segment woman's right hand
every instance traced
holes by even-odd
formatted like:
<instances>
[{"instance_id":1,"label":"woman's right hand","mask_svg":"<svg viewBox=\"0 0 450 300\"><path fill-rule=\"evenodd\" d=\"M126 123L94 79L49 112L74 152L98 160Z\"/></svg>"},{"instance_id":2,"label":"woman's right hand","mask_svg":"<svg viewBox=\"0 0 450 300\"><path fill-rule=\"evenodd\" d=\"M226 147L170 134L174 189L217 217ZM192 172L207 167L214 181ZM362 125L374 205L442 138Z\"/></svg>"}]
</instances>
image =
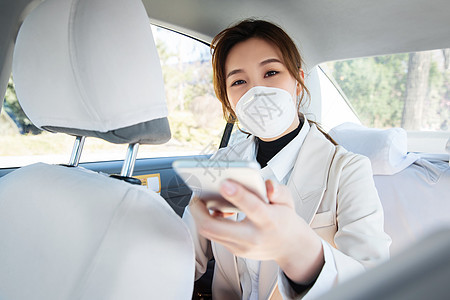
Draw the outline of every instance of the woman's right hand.
<instances>
[{"instance_id":1,"label":"woman's right hand","mask_svg":"<svg viewBox=\"0 0 450 300\"><path fill-rule=\"evenodd\" d=\"M195 221L199 233L206 238L221 244L235 255L256 260L275 260L280 267L291 280L298 283L307 283L319 274L324 262L322 244L320 239L304 220L296 214L292 197L288 188L282 185L275 185L270 181L266 181L267 194L270 203L266 203L239 183L227 180L222 184L221 193L224 198L240 209L247 217L243 220L238 222L225 218L225 214L215 212L211 215L203 200L193 199L190 204L190 211Z\"/></svg>"}]
</instances>

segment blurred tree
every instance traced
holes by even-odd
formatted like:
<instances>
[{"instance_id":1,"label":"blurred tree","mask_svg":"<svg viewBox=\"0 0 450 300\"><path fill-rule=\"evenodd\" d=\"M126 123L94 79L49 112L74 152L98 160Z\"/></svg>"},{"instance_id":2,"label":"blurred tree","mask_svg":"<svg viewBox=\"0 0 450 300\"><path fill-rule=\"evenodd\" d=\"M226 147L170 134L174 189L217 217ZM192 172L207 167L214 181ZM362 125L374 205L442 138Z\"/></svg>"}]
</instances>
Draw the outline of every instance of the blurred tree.
<instances>
[{"instance_id":1,"label":"blurred tree","mask_svg":"<svg viewBox=\"0 0 450 300\"><path fill-rule=\"evenodd\" d=\"M32 123L28 118L22 109L17 99L17 98L12 77L10 77L8 84L7 89L4 100L4 104L3 106L6 112L17 127L18 131L22 134L30 133L34 134L38 134L42 131L32 124Z\"/></svg>"},{"instance_id":2,"label":"blurred tree","mask_svg":"<svg viewBox=\"0 0 450 300\"><path fill-rule=\"evenodd\" d=\"M169 119L174 140L182 142L186 141L192 144L206 145L212 141L219 141L220 137L215 137L215 132L221 132L224 126L222 117L220 102L215 98L212 80L211 58L208 46L189 38L161 28L155 28L155 39L163 71L167 103L169 110Z\"/></svg>"},{"instance_id":3,"label":"blurred tree","mask_svg":"<svg viewBox=\"0 0 450 300\"><path fill-rule=\"evenodd\" d=\"M431 52L427 51L425 52L417 52L409 54L408 71L405 99L401 126L405 129L410 130L419 130L422 126L423 115L425 99L427 97L431 62Z\"/></svg>"},{"instance_id":4,"label":"blurred tree","mask_svg":"<svg viewBox=\"0 0 450 300\"><path fill-rule=\"evenodd\" d=\"M444 57L444 66L446 70L450 69L450 49L444 49L442 50Z\"/></svg>"},{"instance_id":5,"label":"blurred tree","mask_svg":"<svg viewBox=\"0 0 450 300\"><path fill-rule=\"evenodd\" d=\"M357 112L361 120L366 126L382 128L389 127L402 127L412 130L448 130L450 117L450 49L423 52L422 53L400 54L365 58L327 63L327 67Z\"/></svg>"},{"instance_id":6,"label":"blurred tree","mask_svg":"<svg viewBox=\"0 0 450 300\"><path fill-rule=\"evenodd\" d=\"M407 54L397 54L399 55L387 56L373 57L344 61L340 61L328 64L335 79L358 113L359 117L366 126L375 127L391 127L400 125L403 106L403 96L405 88L405 80L407 69Z\"/></svg>"},{"instance_id":7,"label":"blurred tree","mask_svg":"<svg viewBox=\"0 0 450 300\"><path fill-rule=\"evenodd\" d=\"M7 135L14 135L19 134L19 130L16 124L15 123L7 113L3 110L0 113L0 133L2 136Z\"/></svg>"}]
</instances>

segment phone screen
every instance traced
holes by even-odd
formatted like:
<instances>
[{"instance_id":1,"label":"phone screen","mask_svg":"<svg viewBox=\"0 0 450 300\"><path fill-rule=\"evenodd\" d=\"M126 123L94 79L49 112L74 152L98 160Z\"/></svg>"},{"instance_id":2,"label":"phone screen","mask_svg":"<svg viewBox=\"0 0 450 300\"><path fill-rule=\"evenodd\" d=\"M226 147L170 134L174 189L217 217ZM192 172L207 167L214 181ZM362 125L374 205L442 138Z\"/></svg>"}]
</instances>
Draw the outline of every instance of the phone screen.
<instances>
[{"instance_id":1,"label":"phone screen","mask_svg":"<svg viewBox=\"0 0 450 300\"><path fill-rule=\"evenodd\" d=\"M193 192L194 196L205 202L208 209L224 212L240 212L237 208L226 200L220 194L220 187L222 182L227 179L233 180L241 184L267 202L266 190L264 181L260 173L260 165L255 161L230 161L193 159L191 160L178 160L173 163L173 166L178 175L180 176Z\"/></svg>"}]
</instances>

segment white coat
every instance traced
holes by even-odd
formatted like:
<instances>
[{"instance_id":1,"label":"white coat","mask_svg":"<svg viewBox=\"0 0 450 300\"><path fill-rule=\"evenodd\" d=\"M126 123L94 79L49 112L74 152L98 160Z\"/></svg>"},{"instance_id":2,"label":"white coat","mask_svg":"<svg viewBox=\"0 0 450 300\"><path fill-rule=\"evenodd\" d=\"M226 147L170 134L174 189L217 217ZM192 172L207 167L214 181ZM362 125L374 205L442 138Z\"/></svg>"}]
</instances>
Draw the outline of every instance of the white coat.
<instances>
[{"instance_id":1,"label":"white coat","mask_svg":"<svg viewBox=\"0 0 450 300\"><path fill-rule=\"evenodd\" d=\"M340 146L332 145L313 123L300 150L287 185L293 196L297 214L305 220L325 242L329 243L335 266L336 274L320 274L314 285L330 287L349 278L389 257L390 239L383 230L383 212L373 180L370 162L366 157L349 152ZM212 291L214 299L240 299L242 296L235 256L218 243L211 242L197 233L194 221L188 209L186 209L183 219L191 230L196 251L196 280L206 271L207 263L213 254L216 260ZM261 261L259 278L259 299L270 299L278 283L284 298L292 297L292 292L280 278L278 265L273 261ZM250 137L235 145L219 150L213 158L231 160L253 159L254 154L254 138Z\"/></svg>"}]
</instances>

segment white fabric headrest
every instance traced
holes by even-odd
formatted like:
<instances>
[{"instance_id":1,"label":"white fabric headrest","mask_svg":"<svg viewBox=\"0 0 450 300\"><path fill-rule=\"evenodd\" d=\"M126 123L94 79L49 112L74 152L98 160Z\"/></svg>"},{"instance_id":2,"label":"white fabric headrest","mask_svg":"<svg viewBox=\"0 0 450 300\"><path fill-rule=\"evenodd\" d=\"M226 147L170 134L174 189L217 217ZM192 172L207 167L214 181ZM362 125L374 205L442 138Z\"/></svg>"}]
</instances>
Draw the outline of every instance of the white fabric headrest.
<instances>
[{"instance_id":1,"label":"white fabric headrest","mask_svg":"<svg viewBox=\"0 0 450 300\"><path fill-rule=\"evenodd\" d=\"M384 130L369 128L353 123L344 123L330 130L329 134L336 142L348 150L368 157L371 162L374 175L391 175L401 171L418 159L418 156L412 153L407 153L407 135L405 130L401 128L393 128Z\"/></svg>"},{"instance_id":2,"label":"white fabric headrest","mask_svg":"<svg viewBox=\"0 0 450 300\"><path fill-rule=\"evenodd\" d=\"M29 118L38 127L58 127L105 132L152 120L167 117L167 109L161 68L148 17L141 1L137 0L47 0L42 3L26 18L19 32L14 54L13 71L17 94L21 105Z\"/></svg>"}]
</instances>

